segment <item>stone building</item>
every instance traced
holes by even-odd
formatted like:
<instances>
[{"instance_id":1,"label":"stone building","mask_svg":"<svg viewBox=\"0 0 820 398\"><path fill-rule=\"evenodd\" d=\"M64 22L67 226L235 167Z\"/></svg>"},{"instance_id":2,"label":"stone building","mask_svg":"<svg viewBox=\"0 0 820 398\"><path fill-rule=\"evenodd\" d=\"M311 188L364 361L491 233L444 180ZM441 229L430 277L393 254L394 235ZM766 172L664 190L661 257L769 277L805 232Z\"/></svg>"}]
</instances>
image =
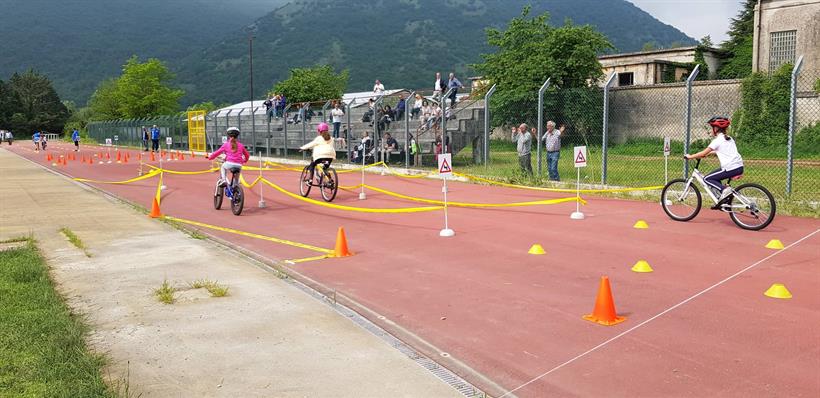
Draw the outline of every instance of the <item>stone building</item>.
<instances>
[{"instance_id":1,"label":"stone building","mask_svg":"<svg viewBox=\"0 0 820 398\"><path fill-rule=\"evenodd\" d=\"M599 56L598 59L606 76L613 72L618 74L613 86L618 87L637 85L650 85L664 83L678 82L685 78L693 68L698 46L674 48ZM720 58L719 50L707 48L702 51L705 63L708 67L708 77L711 79L715 77L715 73L720 65Z\"/></svg>"},{"instance_id":2,"label":"stone building","mask_svg":"<svg viewBox=\"0 0 820 398\"><path fill-rule=\"evenodd\" d=\"M803 71L815 75L820 71L820 0L758 0L755 10L754 21L753 71L771 71L776 69L784 63L794 63L800 55L804 56Z\"/></svg>"}]
</instances>

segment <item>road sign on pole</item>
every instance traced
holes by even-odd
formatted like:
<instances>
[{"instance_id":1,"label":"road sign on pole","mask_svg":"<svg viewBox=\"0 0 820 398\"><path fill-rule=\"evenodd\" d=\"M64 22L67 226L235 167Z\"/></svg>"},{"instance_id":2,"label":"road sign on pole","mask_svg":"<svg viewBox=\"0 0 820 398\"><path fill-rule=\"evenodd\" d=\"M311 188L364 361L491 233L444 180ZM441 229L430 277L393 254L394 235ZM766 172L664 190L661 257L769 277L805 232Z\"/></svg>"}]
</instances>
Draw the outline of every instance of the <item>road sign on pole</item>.
<instances>
[{"instance_id":1,"label":"road sign on pole","mask_svg":"<svg viewBox=\"0 0 820 398\"><path fill-rule=\"evenodd\" d=\"M452 174L452 161L450 153L438 154L438 166L439 174Z\"/></svg>"},{"instance_id":2,"label":"road sign on pole","mask_svg":"<svg viewBox=\"0 0 820 398\"><path fill-rule=\"evenodd\" d=\"M449 226L447 199L447 176L452 174L452 157L450 153L438 154L438 169L443 181L443 186L442 191L444 195L444 206L445 226L440 232L440 237L451 237L455 235L455 233Z\"/></svg>"},{"instance_id":3,"label":"road sign on pole","mask_svg":"<svg viewBox=\"0 0 820 398\"><path fill-rule=\"evenodd\" d=\"M587 163L587 155L586 146L576 146L573 150L573 158L577 173L576 188L576 211L571 214L571 218L577 220L583 220L585 216L580 210L580 168L586 167Z\"/></svg>"},{"instance_id":4,"label":"road sign on pole","mask_svg":"<svg viewBox=\"0 0 820 398\"><path fill-rule=\"evenodd\" d=\"M585 167L587 166L587 155L586 146L576 146L573 150L574 165L576 168Z\"/></svg>"}]
</instances>

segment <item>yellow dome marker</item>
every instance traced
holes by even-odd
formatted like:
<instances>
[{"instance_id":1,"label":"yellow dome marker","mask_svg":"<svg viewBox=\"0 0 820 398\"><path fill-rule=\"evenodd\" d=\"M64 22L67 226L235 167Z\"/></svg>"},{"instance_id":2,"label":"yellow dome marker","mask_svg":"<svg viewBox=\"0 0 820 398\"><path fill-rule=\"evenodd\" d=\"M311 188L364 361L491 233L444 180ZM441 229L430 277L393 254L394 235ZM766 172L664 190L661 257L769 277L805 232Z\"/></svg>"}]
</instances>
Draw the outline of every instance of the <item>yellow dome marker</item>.
<instances>
[{"instance_id":1,"label":"yellow dome marker","mask_svg":"<svg viewBox=\"0 0 820 398\"><path fill-rule=\"evenodd\" d=\"M780 240L776 239L772 239L767 243L765 247L771 249L777 250L781 250L785 248L783 244Z\"/></svg>"},{"instance_id":2,"label":"yellow dome marker","mask_svg":"<svg viewBox=\"0 0 820 398\"><path fill-rule=\"evenodd\" d=\"M649 227L647 223L643 220L638 220L633 226L633 228L638 229L648 229Z\"/></svg>"},{"instance_id":3,"label":"yellow dome marker","mask_svg":"<svg viewBox=\"0 0 820 398\"><path fill-rule=\"evenodd\" d=\"M530 249L529 248L528 254L537 255L542 255L546 254L544 249L543 248L540 244L533 244Z\"/></svg>"},{"instance_id":4,"label":"yellow dome marker","mask_svg":"<svg viewBox=\"0 0 820 398\"><path fill-rule=\"evenodd\" d=\"M653 270L649 264L644 260L640 260L630 269L634 272L641 273L646 273L653 272Z\"/></svg>"},{"instance_id":5,"label":"yellow dome marker","mask_svg":"<svg viewBox=\"0 0 820 398\"><path fill-rule=\"evenodd\" d=\"M773 298L784 299L791 299L792 295L789 291L783 284L779 283L774 283L763 295Z\"/></svg>"}]
</instances>

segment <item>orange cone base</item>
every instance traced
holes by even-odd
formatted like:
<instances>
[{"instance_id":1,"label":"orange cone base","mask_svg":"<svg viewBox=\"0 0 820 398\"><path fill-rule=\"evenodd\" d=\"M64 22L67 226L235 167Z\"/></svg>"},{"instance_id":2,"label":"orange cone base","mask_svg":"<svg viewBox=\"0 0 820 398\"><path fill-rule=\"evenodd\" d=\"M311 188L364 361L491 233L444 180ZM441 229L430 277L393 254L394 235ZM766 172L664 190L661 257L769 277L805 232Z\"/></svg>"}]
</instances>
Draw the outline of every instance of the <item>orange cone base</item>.
<instances>
[{"instance_id":1,"label":"orange cone base","mask_svg":"<svg viewBox=\"0 0 820 398\"><path fill-rule=\"evenodd\" d=\"M596 318L592 313L588 315L583 315L583 319L603 325L610 326L618 324L626 320L626 317L616 316L614 320L608 320L600 319Z\"/></svg>"}]
</instances>

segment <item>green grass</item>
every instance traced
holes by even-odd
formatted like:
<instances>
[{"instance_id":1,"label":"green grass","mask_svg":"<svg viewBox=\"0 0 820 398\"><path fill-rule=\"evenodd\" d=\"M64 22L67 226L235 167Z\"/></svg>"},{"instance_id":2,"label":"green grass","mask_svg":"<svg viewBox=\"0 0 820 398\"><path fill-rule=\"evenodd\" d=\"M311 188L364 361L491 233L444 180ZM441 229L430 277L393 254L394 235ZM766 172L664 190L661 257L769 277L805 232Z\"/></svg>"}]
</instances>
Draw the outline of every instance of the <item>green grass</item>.
<instances>
[{"instance_id":1,"label":"green grass","mask_svg":"<svg viewBox=\"0 0 820 398\"><path fill-rule=\"evenodd\" d=\"M89 352L84 339L88 330L81 318L72 313L55 290L44 261L30 239L25 246L0 252L0 295L2 302L0 306L0 396L41 397L113 397L117 395L104 383L100 372L105 362L102 356Z\"/></svg>"},{"instance_id":2,"label":"green grass","mask_svg":"<svg viewBox=\"0 0 820 398\"><path fill-rule=\"evenodd\" d=\"M229 288L225 286L218 283L218 281L213 281L206 279L199 279L194 281L189 284L192 289L197 289L204 288L210 293L212 297L224 297L228 295Z\"/></svg>"},{"instance_id":3,"label":"green grass","mask_svg":"<svg viewBox=\"0 0 820 398\"><path fill-rule=\"evenodd\" d=\"M735 183L756 182L768 188L775 197L782 214L820 217L820 211L809 203L820 201L820 165L810 159L802 159L794 165L791 195L786 196L786 162L781 158L769 160L760 160L744 153L745 167L743 180ZM640 142L633 145L622 145L609 148L607 158L608 167L607 185L634 187L664 185L664 158L657 143ZM454 159L455 171L523 185L548 186L546 158L542 152L542 178L526 176L520 171L517 154L512 143L492 141L489 166L471 164L471 148L465 148ZM598 184L602 182L602 155L600 147L589 147L588 166L581 169L581 183ZM576 171L572 163L572 146L562 148L559 164L559 174L567 187L574 187ZM681 156L670 156L668 166L669 179L678 178L683 174L683 161ZM718 160L712 155L701 163L701 171L707 172L718 167ZM537 173L537 158L533 152L532 166ZM673 155L677 150L673 144ZM676 153L682 153L681 147ZM651 200L657 200L656 194ZM690 162L691 168L695 162Z\"/></svg>"},{"instance_id":4,"label":"green grass","mask_svg":"<svg viewBox=\"0 0 820 398\"><path fill-rule=\"evenodd\" d=\"M69 241L76 247L82 251L87 257L91 257L91 255L88 251L87 248L80 238L72 231L67 227L63 227L58 231L64 234Z\"/></svg>"},{"instance_id":5,"label":"green grass","mask_svg":"<svg viewBox=\"0 0 820 398\"><path fill-rule=\"evenodd\" d=\"M165 304L174 304L175 300L174 294L176 290L173 286L172 288L166 278L160 286L160 287L154 290L155 295L159 301Z\"/></svg>"}]
</instances>

